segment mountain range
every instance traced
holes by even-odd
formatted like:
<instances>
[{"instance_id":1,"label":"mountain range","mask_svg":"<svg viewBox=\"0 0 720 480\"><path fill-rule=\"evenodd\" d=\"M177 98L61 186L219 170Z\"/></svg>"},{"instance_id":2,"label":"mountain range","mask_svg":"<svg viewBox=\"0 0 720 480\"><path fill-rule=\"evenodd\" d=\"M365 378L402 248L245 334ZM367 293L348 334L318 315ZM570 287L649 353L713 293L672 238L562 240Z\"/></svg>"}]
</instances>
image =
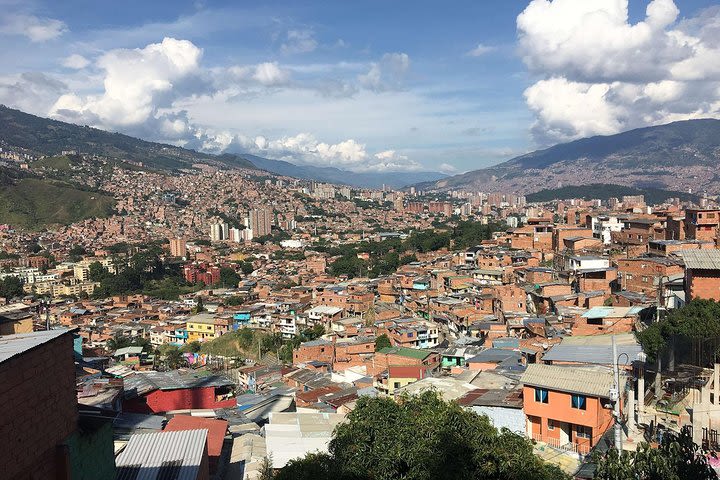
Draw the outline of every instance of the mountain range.
<instances>
[{"instance_id":1,"label":"mountain range","mask_svg":"<svg viewBox=\"0 0 720 480\"><path fill-rule=\"evenodd\" d=\"M146 168L156 170L173 170L190 168L199 162L225 168L261 169L274 174L317 181L350 185L355 187L378 188L384 185L397 188L419 182L434 181L447 176L437 172L374 172L356 173L332 167L319 167L307 165L298 165L285 161L268 159L248 154L228 154L214 155L171 145L147 141L118 133L112 133L86 126L82 126L36 116L0 105L0 146L4 143L9 146L22 148L40 155L56 156L64 151L73 150L86 154L97 155L141 164Z\"/></svg>"},{"instance_id":2,"label":"mountain range","mask_svg":"<svg viewBox=\"0 0 720 480\"><path fill-rule=\"evenodd\" d=\"M720 189L720 176L717 171L720 154L720 119L696 119L642 128L607 136L596 136L565 143L519 156L500 164L431 182L416 184L417 189L433 191L464 190L471 191L529 193L571 185L589 185L601 182L640 188L652 188L686 192L713 192Z\"/></svg>"},{"instance_id":3,"label":"mountain range","mask_svg":"<svg viewBox=\"0 0 720 480\"><path fill-rule=\"evenodd\" d=\"M394 189L417 183L433 181L444 178L448 175L436 172L350 172L333 167L321 167L305 165L298 165L285 161L268 159L248 154L239 154L240 157L252 163L258 168L275 174L330 183L343 184L359 187L380 188L384 185Z\"/></svg>"}]
</instances>

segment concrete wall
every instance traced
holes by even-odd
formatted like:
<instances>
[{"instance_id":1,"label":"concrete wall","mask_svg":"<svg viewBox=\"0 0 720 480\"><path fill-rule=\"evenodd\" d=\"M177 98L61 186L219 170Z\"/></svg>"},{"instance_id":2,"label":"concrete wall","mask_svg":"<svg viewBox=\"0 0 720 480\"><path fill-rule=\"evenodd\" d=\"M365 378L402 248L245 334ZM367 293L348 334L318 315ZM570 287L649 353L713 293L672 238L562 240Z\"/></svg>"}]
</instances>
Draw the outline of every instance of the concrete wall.
<instances>
[{"instance_id":1,"label":"concrete wall","mask_svg":"<svg viewBox=\"0 0 720 480\"><path fill-rule=\"evenodd\" d=\"M513 432L524 436L526 424L525 415L522 409L518 409L502 407L473 406L471 408L475 413L487 415L491 422L497 429L506 428Z\"/></svg>"}]
</instances>

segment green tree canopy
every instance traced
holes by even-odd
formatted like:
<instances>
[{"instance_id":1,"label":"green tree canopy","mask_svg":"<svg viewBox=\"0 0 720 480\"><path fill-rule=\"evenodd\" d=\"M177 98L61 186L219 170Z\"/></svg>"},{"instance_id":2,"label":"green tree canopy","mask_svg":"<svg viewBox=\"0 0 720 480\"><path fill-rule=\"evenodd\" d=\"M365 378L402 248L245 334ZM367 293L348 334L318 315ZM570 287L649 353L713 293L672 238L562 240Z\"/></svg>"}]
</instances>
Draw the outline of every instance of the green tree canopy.
<instances>
[{"instance_id":1,"label":"green tree canopy","mask_svg":"<svg viewBox=\"0 0 720 480\"><path fill-rule=\"evenodd\" d=\"M233 268L227 267L222 267L220 270L220 284L228 288L233 287L237 287L240 280L240 277Z\"/></svg>"},{"instance_id":2,"label":"green tree canopy","mask_svg":"<svg viewBox=\"0 0 720 480\"><path fill-rule=\"evenodd\" d=\"M348 416L348 422L338 426L330 443L329 454L312 454L302 459L292 461L277 475L277 479L347 480L351 479L380 480L402 479L410 480L462 479L507 480L560 480L569 478L558 467L545 463L533 453L531 442L506 430L498 432L485 417L464 409L455 403L443 401L436 392L426 392L418 396L407 396L395 401L389 398L360 398L354 410Z\"/></svg>"},{"instance_id":3,"label":"green tree canopy","mask_svg":"<svg viewBox=\"0 0 720 480\"><path fill-rule=\"evenodd\" d=\"M671 338L675 336L691 339L702 339L720 336L720 303L713 300L698 299L690 302L681 308L672 310L665 318L636 333L636 337L647 355L653 359L666 348Z\"/></svg>"},{"instance_id":4,"label":"green tree canopy","mask_svg":"<svg viewBox=\"0 0 720 480\"><path fill-rule=\"evenodd\" d=\"M683 480L687 479L700 480L713 480L719 478L708 462L706 454L694 443L688 430L684 429L680 434L670 431L664 434L661 444L658 448L652 448L646 443L640 444L635 452L624 451L619 454L613 447L604 456L595 456L596 468L595 479L600 480Z\"/></svg>"},{"instance_id":5,"label":"green tree canopy","mask_svg":"<svg viewBox=\"0 0 720 480\"><path fill-rule=\"evenodd\" d=\"M390 339L387 335L388 334L383 334L379 336L378 336L375 341L375 350L376 352L381 350L384 348L391 347L392 345Z\"/></svg>"},{"instance_id":6,"label":"green tree canopy","mask_svg":"<svg viewBox=\"0 0 720 480\"><path fill-rule=\"evenodd\" d=\"M7 276L4 280L0 280L0 297L7 298L20 297L25 295L23 288L23 281L19 277L11 276Z\"/></svg>"}]
</instances>

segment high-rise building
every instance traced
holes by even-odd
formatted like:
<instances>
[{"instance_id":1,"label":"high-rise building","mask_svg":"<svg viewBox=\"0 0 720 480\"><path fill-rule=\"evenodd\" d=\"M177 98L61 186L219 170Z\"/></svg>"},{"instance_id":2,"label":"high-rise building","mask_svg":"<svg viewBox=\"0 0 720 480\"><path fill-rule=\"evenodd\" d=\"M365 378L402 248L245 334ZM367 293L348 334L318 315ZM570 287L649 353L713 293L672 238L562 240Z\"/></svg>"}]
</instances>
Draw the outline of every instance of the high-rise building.
<instances>
[{"instance_id":1,"label":"high-rise building","mask_svg":"<svg viewBox=\"0 0 720 480\"><path fill-rule=\"evenodd\" d=\"M216 223L210 225L210 241L220 241L228 239L228 230L229 228L227 224L223 223Z\"/></svg>"},{"instance_id":2,"label":"high-rise building","mask_svg":"<svg viewBox=\"0 0 720 480\"><path fill-rule=\"evenodd\" d=\"M186 240L183 238L175 238L170 240L170 248L171 256L184 258L187 257L187 251Z\"/></svg>"},{"instance_id":3,"label":"high-rise building","mask_svg":"<svg viewBox=\"0 0 720 480\"><path fill-rule=\"evenodd\" d=\"M249 228L252 229L254 237L262 237L271 233L271 224L272 212L270 209L262 208L249 211Z\"/></svg>"}]
</instances>

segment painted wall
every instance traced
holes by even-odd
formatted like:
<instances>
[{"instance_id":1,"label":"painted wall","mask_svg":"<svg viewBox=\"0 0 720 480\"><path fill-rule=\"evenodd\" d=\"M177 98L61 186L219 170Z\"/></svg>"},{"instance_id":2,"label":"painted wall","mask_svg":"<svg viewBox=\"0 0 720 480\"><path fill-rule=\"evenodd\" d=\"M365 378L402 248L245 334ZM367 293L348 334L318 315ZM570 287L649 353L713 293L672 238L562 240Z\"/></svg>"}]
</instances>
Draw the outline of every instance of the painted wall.
<instances>
[{"instance_id":1,"label":"painted wall","mask_svg":"<svg viewBox=\"0 0 720 480\"><path fill-rule=\"evenodd\" d=\"M474 406L470 408L476 413L486 415L494 426L498 429L505 428L520 435L525 435L526 424L525 415L522 409L516 408L496 407Z\"/></svg>"},{"instance_id":2,"label":"painted wall","mask_svg":"<svg viewBox=\"0 0 720 480\"><path fill-rule=\"evenodd\" d=\"M125 411L140 413L159 413L173 410L188 409L202 409L231 408L236 406L236 401L234 397L227 400L216 401L214 387L206 387L204 388L168 390L157 390L152 392L144 397L145 403L139 398L128 400L123 407Z\"/></svg>"}]
</instances>

